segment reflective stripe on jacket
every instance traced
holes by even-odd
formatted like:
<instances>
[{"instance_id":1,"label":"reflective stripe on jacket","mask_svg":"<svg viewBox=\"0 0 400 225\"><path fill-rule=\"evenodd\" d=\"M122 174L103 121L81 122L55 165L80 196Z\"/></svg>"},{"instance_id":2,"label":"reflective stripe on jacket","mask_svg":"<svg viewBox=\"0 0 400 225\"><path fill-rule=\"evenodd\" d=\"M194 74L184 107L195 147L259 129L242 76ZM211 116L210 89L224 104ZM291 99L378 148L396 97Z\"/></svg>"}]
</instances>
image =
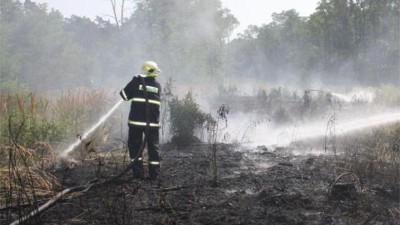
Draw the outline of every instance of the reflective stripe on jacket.
<instances>
[{"instance_id":1,"label":"reflective stripe on jacket","mask_svg":"<svg viewBox=\"0 0 400 225\"><path fill-rule=\"evenodd\" d=\"M131 105L128 124L136 126L146 126L147 123L146 118L146 108L145 110L146 100L143 85L141 79L144 79L147 92L148 101L149 109L149 126L156 128L160 127L159 119L160 113L160 107L161 103L160 101L161 87L155 78L135 76L120 92L122 99L126 101L131 101Z\"/></svg>"},{"instance_id":2,"label":"reflective stripe on jacket","mask_svg":"<svg viewBox=\"0 0 400 225\"><path fill-rule=\"evenodd\" d=\"M129 120L128 123L128 124L132 125L141 126L146 126L147 124L146 122L142 122ZM149 126L152 127L160 127L160 123L149 123Z\"/></svg>"}]
</instances>

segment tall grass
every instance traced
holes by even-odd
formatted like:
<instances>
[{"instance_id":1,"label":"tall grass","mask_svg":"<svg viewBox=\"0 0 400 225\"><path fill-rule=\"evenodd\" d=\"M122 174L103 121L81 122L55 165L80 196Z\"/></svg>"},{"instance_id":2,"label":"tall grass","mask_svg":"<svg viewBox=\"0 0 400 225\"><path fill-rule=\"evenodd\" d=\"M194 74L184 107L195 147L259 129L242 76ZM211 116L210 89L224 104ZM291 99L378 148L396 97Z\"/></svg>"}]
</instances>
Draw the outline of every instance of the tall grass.
<instances>
[{"instance_id":1,"label":"tall grass","mask_svg":"<svg viewBox=\"0 0 400 225\"><path fill-rule=\"evenodd\" d=\"M33 93L0 93L0 205L17 209L17 213L20 217L28 212L39 203L40 196L50 196L59 186L57 180L48 172L50 168L54 168L56 155L55 149L59 146L62 141L68 137L74 137L91 123L98 119L107 104L107 97L105 93L100 91L91 91L79 90L74 92L70 91L55 95L41 95ZM0 216L9 222L15 219L15 214L11 214L10 210Z\"/></svg>"},{"instance_id":2,"label":"tall grass","mask_svg":"<svg viewBox=\"0 0 400 225\"><path fill-rule=\"evenodd\" d=\"M340 168L345 170L340 172L352 172L358 176L364 189L369 190L387 192L386 195L392 195L392 200L399 201L400 187L399 188L400 176L400 123L389 126L374 128L370 134L365 132L344 138L342 138L340 147L343 152L343 159L340 163Z\"/></svg>"},{"instance_id":3,"label":"tall grass","mask_svg":"<svg viewBox=\"0 0 400 225\"><path fill-rule=\"evenodd\" d=\"M398 86L390 85L384 85L377 89L376 93L376 97L374 101L375 102L381 105L392 106L400 106L400 91Z\"/></svg>"},{"instance_id":4,"label":"tall grass","mask_svg":"<svg viewBox=\"0 0 400 225\"><path fill-rule=\"evenodd\" d=\"M67 136L75 135L89 124L97 119L105 105L107 100L106 94L102 92L78 90L74 92L69 91L61 94L56 97L39 95L32 93L21 94L5 93L0 93L0 139L1 143L9 143L10 138L14 138L17 143L28 148L32 148L36 142L45 141L53 144L61 141Z\"/></svg>"},{"instance_id":5,"label":"tall grass","mask_svg":"<svg viewBox=\"0 0 400 225\"><path fill-rule=\"evenodd\" d=\"M10 144L10 140L12 139L21 145L30 147L34 145L35 140L43 140L48 141L59 136L59 132L53 121L48 117L48 106L49 102L47 100L32 93L26 94L10 94L0 93L0 142Z\"/></svg>"},{"instance_id":6,"label":"tall grass","mask_svg":"<svg viewBox=\"0 0 400 225\"><path fill-rule=\"evenodd\" d=\"M64 131L68 133L76 133L81 131L86 128L88 124L98 119L99 116L106 103L107 98L104 92L98 91L94 91L90 92L82 90L80 90L73 92L69 91L64 93L58 98L54 101L54 116L57 117L57 121L64 127Z\"/></svg>"}]
</instances>

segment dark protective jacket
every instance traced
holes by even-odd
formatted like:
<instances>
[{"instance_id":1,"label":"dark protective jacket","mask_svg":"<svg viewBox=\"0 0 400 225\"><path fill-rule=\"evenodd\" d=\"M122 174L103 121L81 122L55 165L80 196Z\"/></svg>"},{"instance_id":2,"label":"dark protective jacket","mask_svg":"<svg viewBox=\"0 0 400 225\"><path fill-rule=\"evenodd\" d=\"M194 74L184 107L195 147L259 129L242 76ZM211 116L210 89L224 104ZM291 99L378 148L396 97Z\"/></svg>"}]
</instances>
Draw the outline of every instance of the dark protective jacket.
<instances>
[{"instance_id":1,"label":"dark protective jacket","mask_svg":"<svg viewBox=\"0 0 400 225\"><path fill-rule=\"evenodd\" d=\"M131 101L131 105L128 124L133 126L146 127L146 115L145 102L146 100L142 80L144 80L145 85L147 89L147 94L149 101L149 124L150 128L156 128L160 127L159 117L160 115L160 107L161 103L160 101L161 87L155 78L151 77L143 77L140 75L134 77L120 92L121 97L126 101Z\"/></svg>"}]
</instances>

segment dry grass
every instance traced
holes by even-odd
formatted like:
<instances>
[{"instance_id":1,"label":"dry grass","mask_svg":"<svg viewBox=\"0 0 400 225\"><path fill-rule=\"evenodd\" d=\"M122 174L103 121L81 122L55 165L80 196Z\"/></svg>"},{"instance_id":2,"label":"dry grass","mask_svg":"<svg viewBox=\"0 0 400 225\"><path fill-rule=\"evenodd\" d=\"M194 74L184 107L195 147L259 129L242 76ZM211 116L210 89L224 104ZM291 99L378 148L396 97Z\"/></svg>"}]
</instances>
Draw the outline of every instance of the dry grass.
<instances>
[{"instance_id":1,"label":"dry grass","mask_svg":"<svg viewBox=\"0 0 400 225\"><path fill-rule=\"evenodd\" d=\"M60 188L60 185L55 177L49 171L54 171L56 164L56 153L52 146L57 144L67 136L75 137L78 130L80 131L99 116L108 98L104 92L100 91L94 91L78 90L55 95L39 95L32 93L0 93L0 204L7 206L17 207L23 204L31 204L42 197L50 195L56 190Z\"/></svg>"},{"instance_id":2,"label":"dry grass","mask_svg":"<svg viewBox=\"0 0 400 225\"><path fill-rule=\"evenodd\" d=\"M340 173L350 172L356 174L363 185L363 188L368 189L380 188L397 190L400 179L400 123L389 126L374 128L371 133L364 132L340 139L340 146L338 146L342 151L343 156L337 164L337 172Z\"/></svg>"},{"instance_id":3,"label":"dry grass","mask_svg":"<svg viewBox=\"0 0 400 225\"><path fill-rule=\"evenodd\" d=\"M5 205L5 199L18 199L21 193L22 193L31 200L35 196L47 196L53 193L60 186L56 178L52 175L38 168L34 168L18 167L11 170L4 168L0 169L0 179L3 184L0 194L1 199L0 203Z\"/></svg>"},{"instance_id":4,"label":"dry grass","mask_svg":"<svg viewBox=\"0 0 400 225\"><path fill-rule=\"evenodd\" d=\"M19 204L29 202L33 202L33 200L40 196L47 196L60 186L55 177L49 173L45 171L50 164L49 162L54 162L53 158L54 158L50 148L47 150L46 155L43 155L43 161L38 161L37 149L29 149L16 145L12 147L2 147L2 151L8 152L8 165L0 168L0 178L1 182L0 201L1 204ZM36 146L40 147L47 146L43 143L40 143ZM48 162L45 165L44 161ZM41 164L37 162L42 162Z\"/></svg>"}]
</instances>

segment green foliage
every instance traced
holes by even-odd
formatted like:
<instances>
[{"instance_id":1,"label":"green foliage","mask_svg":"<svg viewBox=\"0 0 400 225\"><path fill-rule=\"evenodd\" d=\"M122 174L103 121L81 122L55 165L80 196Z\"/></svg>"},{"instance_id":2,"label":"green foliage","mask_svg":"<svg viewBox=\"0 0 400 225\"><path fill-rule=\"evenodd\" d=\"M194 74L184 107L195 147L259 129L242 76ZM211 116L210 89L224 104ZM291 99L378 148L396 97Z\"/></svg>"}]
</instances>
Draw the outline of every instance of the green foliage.
<instances>
[{"instance_id":1,"label":"green foliage","mask_svg":"<svg viewBox=\"0 0 400 225\"><path fill-rule=\"evenodd\" d=\"M12 140L23 146L33 147L34 143L40 141L44 141L48 142L59 141L62 136L62 130L53 119L48 118L49 114L48 107L49 102L41 97L37 98L34 94L1 94L1 102L3 107L0 108L1 115L0 120L0 140L4 143L8 143Z\"/></svg>"},{"instance_id":2,"label":"green foliage","mask_svg":"<svg viewBox=\"0 0 400 225\"><path fill-rule=\"evenodd\" d=\"M315 78L329 84L348 85L351 81L363 85L371 85L378 86L382 84L399 83L400 63L400 48L398 22L400 18L398 1L377 1L363 0L359 1L341 0L325 0L320 2L316 11L308 18L300 17L296 11L290 10L273 14L273 22L259 27L252 26L238 39L233 41L229 50L233 58L232 63L228 68L230 74L246 75L257 78L261 76L274 81L283 77L282 81L287 83L288 77L281 74L292 74L294 70L296 75L290 80L295 84L301 83L307 85L309 80Z\"/></svg>"},{"instance_id":3,"label":"green foliage","mask_svg":"<svg viewBox=\"0 0 400 225\"><path fill-rule=\"evenodd\" d=\"M32 117L27 117L23 115L17 113L9 115L9 119L12 126L10 128L11 136L18 139L14 140L21 145L26 146L33 147L36 142L41 141L49 142L53 143L61 141L63 137L64 133L63 127L58 124L57 122L45 119L38 115L32 115Z\"/></svg>"},{"instance_id":4,"label":"green foliage","mask_svg":"<svg viewBox=\"0 0 400 225\"><path fill-rule=\"evenodd\" d=\"M400 106L400 92L399 87L392 85L382 85L377 91L376 97L375 97L374 101L379 104L383 105L396 106Z\"/></svg>"},{"instance_id":5,"label":"green foliage","mask_svg":"<svg viewBox=\"0 0 400 225\"><path fill-rule=\"evenodd\" d=\"M222 69L224 48L224 44L228 39L234 28L237 26L238 22L228 10L221 9L221 4L219 0L194 1L176 0L152 0L138 2L137 9L130 20L123 26L135 26L140 32L131 29L128 37L133 37L138 41L135 47L145 48L138 51L129 51L134 53L133 57L137 57L138 52L147 58L149 51L151 57L155 58L164 66L167 71L174 74L182 80L190 81L193 76L199 79L212 78L222 74Z\"/></svg>"},{"instance_id":6,"label":"green foliage","mask_svg":"<svg viewBox=\"0 0 400 225\"><path fill-rule=\"evenodd\" d=\"M170 111L171 129L174 135L173 141L179 145L185 145L190 143L195 140L194 133L197 128L201 128L206 121L207 115L201 110L199 106L195 101L193 97L192 92L189 91L184 98L180 100L176 97L169 103Z\"/></svg>"},{"instance_id":7,"label":"green foliage","mask_svg":"<svg viewBox=\"0 0 400 225\"><path fill-rule=\"evenodd\" d=\"M99 17L95 21L85 18L74 16L65 19L58 11L49 11L46 4L38 4L27 0L23 4L18 1L5 0L1 4L1 47L1 76L8 79L1 79L0 83L10 80L25 84L34 91L52 90L63 88L72 88L92 85L97 88L129 71L137 71L134 63L151 58L163 66L163 71L173 74L180 79L188 81L192 80L187 73L202 79L219 77L223 76L224 50L224 45L238 22L227 9L223 9L220 0L195 1L167 0L134 1L137 7L135 11L122 20L120 24L116 25L104 20Z\"/></svg>"},{"instance_id":8,"label":"green foliage","mask_svg":"<svg viewBox=\"0 0 400 225\"><path fill-rule=\"evenodd\" d=\"M73 137L84 129L90 124L97 119L106 100L105 94L98 92L89 93L81 91L77 93L67 93L56 99L37 95L33 93L19 94L0 94L0 142L8 146L12 140L13 141L28 148L34 148L36 142L45 142L53 144L59 144L66 137Z\"/></svg>"},{"instance_id":9,"label":"green foliage","mask_svg":"<svg viewBox=\"0 0 400 225\"><path fill-rule=\"evenodd\" d=\"M74 16L65 19L58 11L48 10L47 4L39 4L26 0L23 4L19 1L3 0L0 9L0 90L6 91L17 90L23 87L35 91L55 90L85 86L98 87L107 84L129 71L137 71L138 65L142 60L151 58L159 63L166 74L173 74L177 79L187 82L211 81L222 80L228 73L230 77L238 76L307 85L311 79L317 79L330 84L347 84L351 81L376 86L383 84L398 84L400 70L400 35L398 27L399 15L399 5L397 0L380 1L362 0L358 1L326 0L320 1L316 11L309 17L302 17L294 9L272 14L273 21L260 27L251 26L236 39L230 41L232 33L238 22L228 9L223 8L220 0L191 1L179 0L160 0L134 1L137 7L131 14L120 20L119 26L99 17L95 20Z\"/></svg>"},{"instance_id":10,"label":"green foliage","mask_svg":"<svg viewBox=\"0 0 400 225\"><path fill-rule=\"evenodd\" d=\"M272 118L273 122L277 125L284 125L292 122L292 119L290 115L284 107L280 107L276 109L276 110L272 116Z\"/></svg>"},{"instance_id":11,"label":"green foliage","mask_svg":"<svg viewBox=\"0 0 400 225\"><path fill-rule=\"evenodd\" d=\"M92 123L97 120L100 112L99 111L106 102L108 100L103 91L97 91L78 90L73 92L70 91L64 92L57 98L53 104L54 110L54 114L58 119L60 123L66 125L64 128L65 132L75 134L81 132L86 128L87 124Z\"/></svg>"},{"instance_id":12,"label":"green foliage","mask_svg":"<svg viewBox=\"0 0 400 225\"><path fill-rule=\"evenodd\" d=\"M27 90L28 88L23 84L14 79L9 79L5 78L1 83L0 81L0 92L16 92L20 90Z\"/></svg>"},{"instance_id":13,"label":"green foliage","mask_svg":"<svg viewBox=\"0 0 400 225\"><path fill-rule=\"evenodd\" d=\"M47 12L47 6L44 4L37 4L30 1L25 1L23 5L17 1L2 1L1 14L1 46L0 50L1 60L0 62L1 76L0 86L2 90L14 90L19 88L15 85L23 84L32 90L37 91L53 90L62 88L79 86L90 83L86 78L90 74L91 66L85 51L79 44L73 40L71 35L65 30L63 17L59 12L55 11Z\"/></svg>"},{"instance_id":14,"label":"green foliage","mask_svg":"<svg viewBox=\"0 0 400 225\"><path fill-rule=\"evenodd\" d=\"M241 94L240 90L236 87L238 86L233 86L231 85L227 87L222 86L224 85L219 85L218 88L218 97L222 98L222 99L226 98L230 98L234 96L240 96Z\"/></svg>"}]
</instances>

